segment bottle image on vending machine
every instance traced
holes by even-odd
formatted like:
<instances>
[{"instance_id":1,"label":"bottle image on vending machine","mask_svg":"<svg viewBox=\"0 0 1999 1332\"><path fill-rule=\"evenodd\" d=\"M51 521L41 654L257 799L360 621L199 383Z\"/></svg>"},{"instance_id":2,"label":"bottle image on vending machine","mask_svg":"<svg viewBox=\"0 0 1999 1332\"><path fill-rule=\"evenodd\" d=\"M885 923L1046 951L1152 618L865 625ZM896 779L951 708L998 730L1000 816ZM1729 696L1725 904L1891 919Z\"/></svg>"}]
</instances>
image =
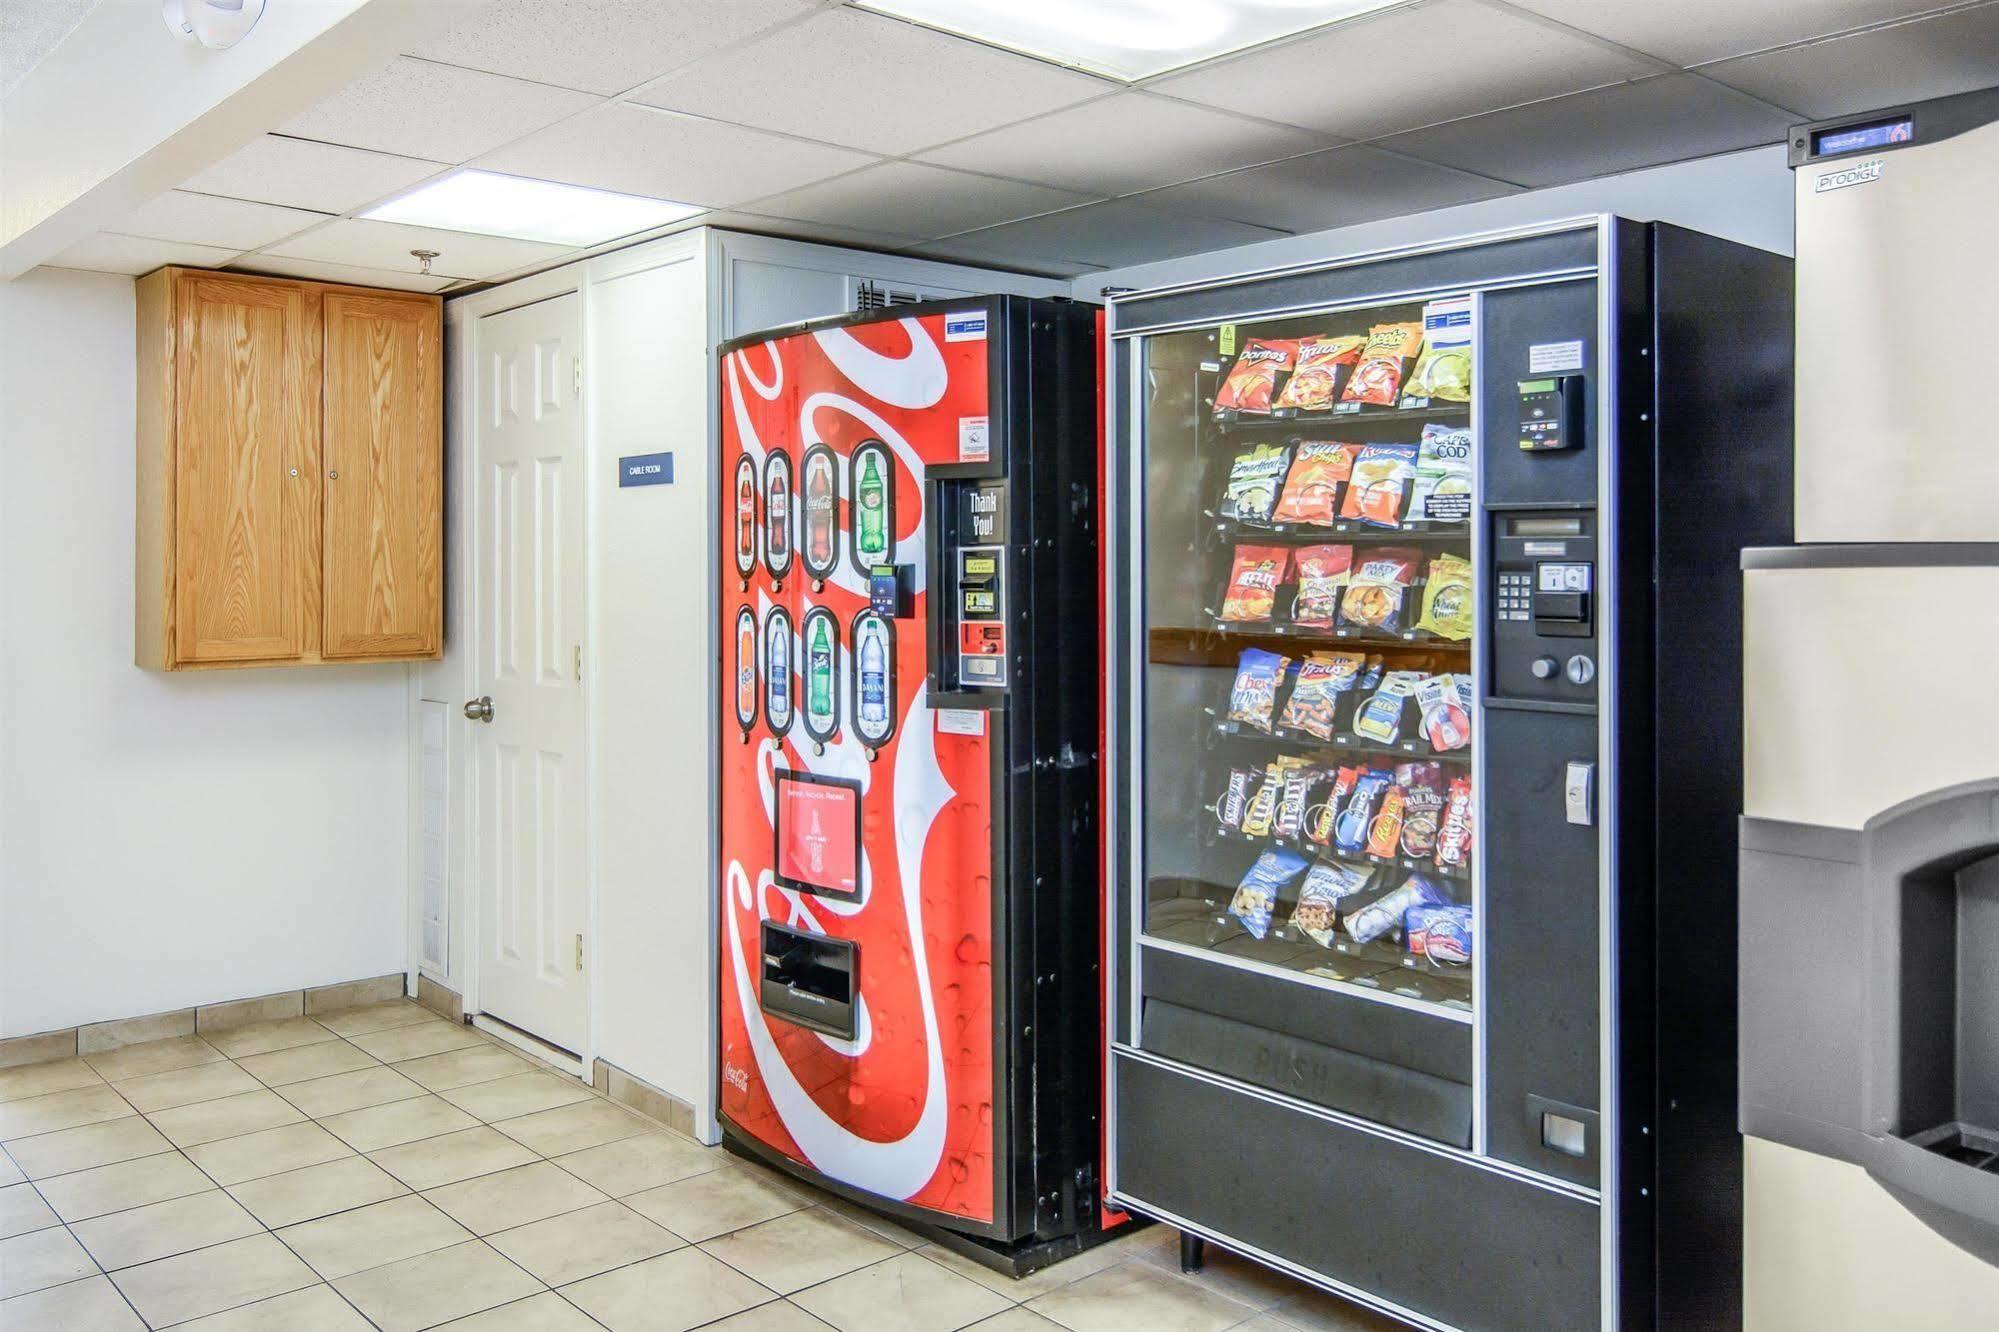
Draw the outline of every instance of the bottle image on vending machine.
<instances>
[{"instance_id":1,"label":"bottle image on vending machine","mask_svg":"<svg viewBox=\"0 0 1999 1332\"><path fill-rule=\"evenodd\" d=\"M789 519L789 490L786 469L773 468L769 480L769 493L766 500L767 516L768 558L773 568L781 568L789 559L788 527Z\"/></svg>"},{"instance_id":2,"label":"bottle image on vending machine","mask_svg":"<svg viewBox=\"0 0 1999 1332\"><path fill-rule=\"evenodd\" d=\"M888 730L890 705L885 621L877 616L870 615L862 619L857 629L860 638L859 657L859 697L857 703L860 726L865 735L879 736Z\"/></svg>"},{"instance_id":3,"label":"bottle image on vending machine","mask_svg":"<svg viewBox=\"0 0 1999 1332\"><path fill-rule=\"evenodd\" d=\"M816 728L827 731L834 709L834 652L830 628L830 617L822 614L814 617L807 649L807 714Z\"/></svg>"},{"instance_id":4,"label":"bottle image on vending machine","mask_svg":"<svg viewBox=\"0 0 1999 1332\"><path fill-rule=\"evenodd\" d=\"M766 638L766 715L772 729L780 734L789 729L792 708L790 655L791 630L788 616L782 610L771 613Z\"/></svg>"},{"instance_id":5,"label":"bottle image on vending machine","mask_svg":"<svg viewBox=\"0 0 1999 1332\"><path fill-rule=\"evenodd\" d=\"M737 561L740 568L753 567L755 560L755 498L753 476L753 468L746 457L739 469L736 501L737 513Z\"/></svg>"},{"instance_id":6,"label":"bottle image on vending machine","mask_svg":"<svg viewBox=\"0 0 1999 1332\"><path fill-rule=\"evenodd\" d=\"M869 448L863 457L856 489L858 508L856 545L858 554L864 563L881 558L887 551L886 483L883 476L880 450Z\"/></svg>"},{"instance_id":7,"label":"bottle image on vending machine","mask_svg":"<svg viewBox=\"0 0 1999 1332\"><path fill-rule=\"evenodd\" d=\"M739 725L747 732L753 725L757 714L757 637L754 613L746 606L739 610L736 640L736 712Z\"/></svg>"},{"instance_id":8,"label":"bottle image on vending machine","mask_svg":"<svg viewBox=\"0 0 1999 1332\"><path fill-rule=\"evenodd\" d=\"M809 568L822 570L832 565L837 515L833 479L833 456L829 451L815 450L807 456L804 515L806 529L805 556Z\"/></svg>"}]
</instances>

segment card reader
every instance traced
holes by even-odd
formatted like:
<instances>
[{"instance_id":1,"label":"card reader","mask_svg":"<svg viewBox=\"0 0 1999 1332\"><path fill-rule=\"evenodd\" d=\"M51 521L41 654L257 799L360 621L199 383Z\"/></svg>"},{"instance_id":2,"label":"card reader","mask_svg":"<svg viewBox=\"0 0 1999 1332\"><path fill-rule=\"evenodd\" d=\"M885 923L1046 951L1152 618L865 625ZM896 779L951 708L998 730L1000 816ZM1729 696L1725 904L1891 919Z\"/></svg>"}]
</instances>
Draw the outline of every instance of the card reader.
<instances>
[{"instance_id":1,"label":"card reader","mask_svg":"<svg viewBox=\"0 0 1999 1332\"><path fill-rule=\"evenodd\" d=\"M1584 377L1580 375L1564 375L1517 381L1520 402L1519 447L1524 451L1547 452L1579 447L1583 439L1582 420Z\"/></svg>"}]
</instances>

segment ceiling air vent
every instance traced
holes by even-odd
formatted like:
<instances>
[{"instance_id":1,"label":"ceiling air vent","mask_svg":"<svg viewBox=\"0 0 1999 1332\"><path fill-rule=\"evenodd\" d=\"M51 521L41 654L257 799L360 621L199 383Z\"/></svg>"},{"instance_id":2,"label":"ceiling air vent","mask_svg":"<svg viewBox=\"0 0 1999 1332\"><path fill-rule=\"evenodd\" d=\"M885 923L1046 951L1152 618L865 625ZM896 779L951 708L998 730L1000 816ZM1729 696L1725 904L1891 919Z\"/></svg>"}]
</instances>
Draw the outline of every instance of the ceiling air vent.
<instances>
[{"instance_id":1,"label":"ceiling air vent","mask_svg":"<svg viewBox=\"0 0 1999 1332\"><path fill-rule=\"evenodd\" d=\"M914 291L885 288L872 280L859 282L855 302L856 311L866 312L884 309L892 306L919 303L923 300L922 294Z\"/></svg>"}]
</instances>

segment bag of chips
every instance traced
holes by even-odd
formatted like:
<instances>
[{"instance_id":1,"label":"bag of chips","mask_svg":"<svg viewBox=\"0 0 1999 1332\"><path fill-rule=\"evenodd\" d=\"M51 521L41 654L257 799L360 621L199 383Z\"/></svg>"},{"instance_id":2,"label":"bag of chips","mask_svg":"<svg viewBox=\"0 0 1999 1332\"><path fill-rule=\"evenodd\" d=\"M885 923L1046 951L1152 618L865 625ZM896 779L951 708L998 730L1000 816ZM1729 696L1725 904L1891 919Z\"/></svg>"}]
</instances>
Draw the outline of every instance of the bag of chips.
<instances>
[{"instance_id":1,"label":"bag of chips","mask_svg":"<svg viewBox=\"0 0 1999 1332\"><path fill-rule=\"evenodd\" d=\"M1426 303L1423 314L1424 347L1402 401L1405 406L1427 405L1430 401L1469 402L1472 388L1472 322L1470 297L1458 297Z\"/></svg>"},{"instance_id":2,"label":"bag of chips","mask_svg":"<svg viewBox=\"0 0 1999 1332\"><path fill-rule=\"evenodd\" d=\"M1220 615L1221 620L1231 622L1268 621L1273 615L1277 588L1290 576L1290 549L1280 546L1237 545L1229 583Z\"/></svg>"},{"instance_id":3,"label":"bag of chips","mask_svg":"<svg viewBox=\"0 0 1999 1332\"><path fill-rule=\"evenodd\" d=\"M1383 745L1392 745L1399 739L1406 703L1424 677L1422 672L1410 670L1387 671L1376 690L1361 705L1353 722L1353 732L1362 738Z\"/></svg>"},{"instance_id":4,"label":"bag of chips","mask_svg":"<svg viewBox=\"0 0 1999 1332\"><path fill-rule=\"evenodd\" d=\"M1365 890L1372 876L1370 872L1355 866L1320 863L1313 864L1307 873L1289 923L1308 938L1324 947L1333 946L1338 915L1343 901Z\"/></svg>"},{"instance_id":5,"label":"bag of chips","mask_svg":"<svg viewBox=\"0 0 1999 1332\"><path fill-rule=\"evenodd\" d=\"M1301 441L1295 443L1290 470L1271 516L1272 521L1327 526L1336 522L1341 488L1349 481L1360 446L1329 441Z\"/></svg>"},{"instance_id":6,"label":"bag of chips","mask_svg":"<svg viewBox=\"0 0 1999 1332\"><path fill-rule=\"evenodd\" d=\"M1256 445L1233 459L1220 511L1223 517L1256 522L1268 521L1291 462L1291 445L1266 443Z\"/></svg>"},{"instance_id":7,"label":"bag of chips","mask_svg":"<svg viewBox=\"0 0 1999 1332\"><path fill-rule=\"evenodd\" d=\"M1453 641L1462 641L1471 635L1473 624L1473 606L1472 565L1462 557L1442 552L1432 559L1428 571L1421 612L1414 628Z\"/></svg>"},{"instance_id":8,"label":"bag of chips","mask_svg":"<svg viewBox=\"0 0 1999 1332\"><path fill-rule=\"evenodd\" d=\"M1467 696L1470 689L1460 686L1461 677L1446 674L1429 677L1418 684L1415 691L1421 718L1421 730L1435 751L1442 753L1464 748L1471 742L1471 722Z\"/></svg>"},{"instance_id":9,"label":"bag of chips","mask_svg":"<svg viewBox=\"0 0 1999 1332\"><path fill-rule=\"evenodd\" d=\"M1313 653L1301 662L1293 688L1282 715L1281 724L1285 729L1300 731L1320 739L1330 739L1335 729L1339 694L1353 689L1364 660L1359 653Z\"/></svg>"},{"instance_id":10,"label":"bag of chips","mask_svg":"<svg viewBox=\"0 0 1999 1332\"><path fill-rule=\"evenodd\" d=\"M1359 361L1343 391L1342 402L1392 406L1398 401L1399 391L1410 362L1421 349L1424 327L1418 322L1379 324L1371 328Z\"/></svg>"},{"instance_id":11,"label":"bag of chips","mask_svg":"<svg viewBox=\"0 0 1999 1332\"><path fill-rule=\"evenodd\" d=\"M1408 588L1422 562L1421 551L1408 547L1376 547L1359 554L1340 602L1338 623L1348 627L1390 633L1402 630Z\"/></svg>"},{"instance_id":12,"label":"bag of chips","mask_svg":"<svg viewBox=\"0 0 1999 1332\"><path fill-rule=\"evenodd\" d=\"M1412 956L1422 958L1439 967L1458 967L1469 965L1473 956L1473 916L1471 907L1454 904L1413 906L1405 912L1403 927L1406 947Z\"/></svg>"},{"instance_id":13,"label":"bag of chips","mask_svg":"<svg viewBox=\"0 0 1999 1332\"><path fill-rule=\"evenodd\" d=\"M1277 380L1280 374L1290 369L1294 361L1296 342L1287 340L1248 339L1215 399L1214 411L1219 416L1227 412L1268 414L1271 409Z\"/></svg>"},{"instance_id":14,"label":"bag of chips","mask_svg":"<svg viewBox=\"0 0 1999 1332\"><path fill-rule=\"evenodd\" d=\"M1281 890L1307 866L1307 859L1284 848L1273 848L1263 852L1244 875L1228 909L1254 938L1262 939L1267 934L1273 909Z\"/></svg>"},{"instance_id":15,"label":"bag of chips","mask_svg":"<svg viewBox=\"0 0 1999 1332\"><path fill-rule=\"evenodd\" d=\"M1432 423L1425 426L1419 446L1408 513L1408 519L1438 522L1464 522L1471 516L1473 435L1469 429L1448 427Z\"/></svg>"},{"instance_id":16,"label":"bag of chips","mask_svg":"<svg viewBox=\"0 0 1999 1332\"><path fill-rule=\"evenodd\" d=\"M1413 478L1419 445L1415 443L1365 444L1355 460L1340 511L1341 518L1356 519L1375 526L1394 528L1399 526L1405 500Z\"/></svg>"},{"instance_id":17,"label":"bag of chips","mask_svg":"<svg viewBox=\"0 0 1999 1332\"><path fill-rule=\"evenodd\" d=\"M1359 336L1301 339L1296 345L1295 370L1276 402L1277 407L1319 411L1329 410L1334 404L1348 376L1359 359L1367 339Z\"/></svg>"},{"instance_id":18,"label":"bag of chips","mask_svg":"<svg viewBox=\"0 0 1999 1332\"><path fill-rule=\"evenodd\" d=\"M1276 694L1290 665L1289 658L1276 653L1252 648L1242 652L1232 692L1228 716L1230 720L1245 723L1265 732L1272 730Z\"/></svg>"},{"instance_id":19,"label":"bag of chips","mask_svg":"<svg viewBox=\"0 0 1999 1332\"><path fill-rule=\"evenodd\" d=\"M1351 571L1355 549L1351 545L1330 544L1299 548L1294 556L1298 586L1291 613L1293 624L1330 627L1335 623L1340 601Z\"/></svg>"}]
</instances>

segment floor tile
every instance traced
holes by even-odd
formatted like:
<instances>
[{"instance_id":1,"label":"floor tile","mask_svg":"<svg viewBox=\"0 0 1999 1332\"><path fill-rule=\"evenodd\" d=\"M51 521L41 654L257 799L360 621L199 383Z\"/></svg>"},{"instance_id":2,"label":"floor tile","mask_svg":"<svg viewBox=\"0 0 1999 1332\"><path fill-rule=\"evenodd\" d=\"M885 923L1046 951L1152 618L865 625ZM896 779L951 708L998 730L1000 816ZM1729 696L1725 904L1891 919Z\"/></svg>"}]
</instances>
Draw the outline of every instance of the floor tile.
<instances>
[{"instance_id":1,"label":"floor tile","mask_svg":"<svg viewBox=\"0 0 1999 1332\"><path fill-rule=\"evenodd\" d=\"M130 1116L135 1110L108 1085L97 1085L31 1097L0 1104L0 1141L39 1135Z\"/></svg>"},{"instance_id":2,"label":"floor tile","mask_svg":"<svg viewBox=\"0 0 1999 1332\"><path fill-rule=\"evenodd\" d=\"M184 1036L120 1047L84 1056L85 1062L105 1080L112 1081L155 1074L222 1060L223 1054L198 1036Z\"/></svg>"},{"instance_id":3,"label":"floor tile","mask_svg":"<svg viewBox=\"0 0 1999 1332\"><path fill-rule=\"evenodd\" d=\"M83 1059L67 1059L0 1070L0 1103L14 1101L53 1093L98 1085L104 1080Z\"/></svg>"},{"instance_id":4,"label":"floor tile","mask_svg":"<svg viewBox=\"0 0 1999 1332\"><path fill-rule=\"evenodd\" d=\"M621 1196L716 1170L726 1162L721 1153L674 1134L650 1132L554 1157L556 1164L613 1196Z\"/></svg>"},{"instance_id":5,"label":"floor tile","mask_svg":"<svg viewBox=\"0 0 1999 1332\"><path fill-rule=\"evenodd\" d=\"M402 1026L359 1035L352 1038L356 1046L383 1062L395 1063L488 1043L484 1037L470 1025L438 1022Z\"/></svg>"},{"instance_id":6,"label":"floor tile","mask_svg":"<svg viewBox=\"0 0 1999 1332\"><path fill-rule=\"evenodd\" d=\"M614 1332L682 1332L772 1300L773 1293L746 1276L691 1246L564 1287L561 1293Z\"/></svg>"},{"instance_id":7,"label":"floor tile","mask_svg":"<svg viewBox=\"0 0 1999 1332\"><path fill-rule=\"evenodd\" d=\"M805 1196L727 1164L716 1169L625 1197L624 1203L693 1243L702 1241L797 1211L809 1205Z\"/></svg>"},{"instance_id":8,"label":"floor tile","mask_svg":"<svg viewBox=\"0 0 1999 1332\"><path fill-rule=\"evenodd\" d=\"M361 1207L406 1193L406 1187L362 1156L348 1157L234 1185L228 1191L263 1224L274 1229Z\"/></svg>"},{"instance_id":9,"label":"floor tile","mask_svg":"<svg viewBox=\"0 0 1999 1332\"><path fill-rule=\"evenodd\" d=\"M829 1325L788 1300L777 1300L704 1326L700 1332L828 1332Z\"/></svg>"},{"instance_id":10,"label":"floor tile","mask_svg":"<svg viewBox=\"0 0 1999 1332\"><path fill-rule=\"evenodd\" d=\"M560 1286L683 1247L686 1241L618 1203L610 1201L488 1236L488 1243L550 1286Z\"/></svg>"},{"instance_id":11,"label":"floor tile","mask_svg":"<svg viewBox=\"0 0 1999 1332\"><path fill-rule=\"evenodd\" d=\"M15 1163L31 1180L172 1150L172 1144L144 1118L134 1116L9 1142L5 1148Z\"/></svg>"},{"instance_id":12,"label":"floor tile","mask_svg":"<svg viewBox=\"0 0 1999 1332\"><path fill-rule=\"evenodd\" d=\"M101 1275L22 1295L0 1305L0 1328L10 1332L136 1332L145 1332L145 1326L109 1279Z\"/></svg>"},{"instance_id":13,"label":"floor tile","mask_svg":"<svg viewBox=\"0 0 1999 1332\"><path fill-rule=\"evenodd\" d=\"M371 1153L372 1160L413 1189L426 1190L537 1161L536 1153L489 1127L480 1126Z\"/></svg>"},{"instance_id":14,"label":"floor tile","mask_svg":"<svg viewBox=\"0 0 1999 1332\"><path fill-rule=\"evenodd\" d=\"M398 1000L390 1002L360 1006L314 1016L314 1020L343 1037L351 1037L429 1021L444 1021L439 1016L409 1000Z\"/></svg>"},{"instance_id":15,"label":"floor tile","mask_svg":"<svg viewBox=\"0 0 1999 1332\"><path fill-rule=\"evenodd\" d=\"M141 1112L148 1113L258 1090L261 1084L247 1072L227 1061L217 1061L175 1070L122 1080L114 1084L118 1093Z\"/></svg>"},{"instance_id":16,"label":"floor tile","mask_svg":"<svg viewBox=\"0 0 1999 1332\"><path fill-rule=\"evenodd\" d=\"M322 1283L178 1325L174 1332L373 1332L368 1322L333 1288Z\"/></svg>"},{"instance_id":17,"label":"floor tile","mask_svg":"<svg viewBox=\"0 0 1999 1332\"><path fill-rule=\"evenodd\" d=\"M1295 1295L1268 1311L1264 1317L1279 1324L1288 1332L1396 1332L1407 1325L1372 1310L1317 1289L1294 1283ZM1213 1262L1217 1246L1208 1247L1209 1263Z\"/></svg>"},{"instance_id":18,"label":"floor tile","mask_svg":"<svg viewBox=\"0 0 1999 1332\"><path fill-rule=\"evenodd\" d=\"M421 1197L407 1195L282 1229L278 1236L328 1281L472 1240L472 1234Z\"/></svg>"},{"instance_id":19,"label":"floor tile","mask_svg":"<svg viewBox=\"0 0 1999 1332\"><path fill-rule=\"evenodd\" d=\"M540 1290L540 1283L482 1242L472 1241L361 1272L334 1282L335 1288L385 1332L411 1332L523 1298Z\"/></svg>"},{"instance_id":20,"label":"floor tile","mask_svg":"<svg viewBox=\"0 0 1999 1332\"><path fill-rule=\"evenodd\" d=\"M1248 1319L1256 1311L1139 1260L1125 1263L1067 1285L1031 1301L1027 1308L1076 1332L1127 1332L1133 1328L1157 1329L1161 1332L1220 1332Z\"/></svg>"},{"instance_id":21,"label":"floor tile","mask_svg":"<svg viewBox=\"0 0 1999 1332\"><path fill-rule=\"evenodd\" d=\"M1108 1240L1021 1278L1015 1278L994 1270L939 1245L927 1244L919 1250L925 1257L1015 1301L1024 1302L1123 1262L1137 1255L1154 1232L1141 1229Z\"/></svg>"},{"instance_id":22,"label":"floor tile","mask_svg":"<svg viewBox=\"0 0 1999 1332\"><path fill-rule=\"evenodd\" d=\"M0 1187L22 1182L26 1179L25 1175L6 1153L4 1149L0 1149Z\"/></svg>"},{"instance_id":23,"label":"floor tile","mask_svg":"<svg viewBox=\"0 0 1999 1332\"><path fill-rule=\"evenodd\" d=\"M301 1122L190 1147L185 1154L219 1185L226 1186L302 1168L352 1155L352 1149L317 1124Z\"/></svg>"},{"instance_id":24,"label":"floor tile","mask_svg":"<svg viewBox=\"0 0 1999 1332\"><path fill-rule=\"evenodd\" d=\"M544 1292L443 1325L438 1332L603 1332L603 1326L555 1292Z\"/></svg>"},{"instance_id":25,"label":"floor tile","mask_svg":"<svg viewBox=\"0 0 1999 1332\"><path fill-rule=\"evenodd\" d=\"M1208 1245L1202 1271L1188 1278L1200 1287L1260 1311L1266 1311L1301 1294L1304 1289L1297 1280L1214 1245ZM1154 1228L1155 1241L1136 1251L1141 1260L1172 1274L1179 1274L1178 1232L1162 1226Z\"/></svg>"},{"instance_id":26,"label":"floor tile","mask_svg":"<svg viewBox=\"0 0 1999 1332\"><path fill-rule=\"evenodd\" d=\"M319 1119L343 1112L415 1097L423 1094L423 1088L388 1067L375 1067L289 1084L282 1088L282 1095L312 1118Z\"/></svg>"},{"instance_id":27,"label":"floor tile","mask_svg":"<svg viewBox=\"0 0 1999 1332\"><path fill-rule=\"evenodd\" d=\"M549 1158L653 1132L650 1123L594 1096L587 1101L498 1122L493 1127ZM668 1182L661 1178L654 1183Z\"/></svg>"},{"instance_id":28,"label":"floor tile","mask_svg":"<svg viewBox=\"0 0 1999 1332\"><path fill-rule=\"evenodd\" d=\"M440 1093L441 1097L485 1122L517 1117L593 1098L594 1094L577 1080L549 1073L530 1071L494 1080L452 1089Z\"/></svg>"},{"instance_id":29,"label":"floor tile","mask_svg":"<svg viewBox=\"0 0 1999 1332\"><path fill-rule=\"evenodd\" d=\"M336 1034L312 1019L296 1017L260 1022L204 1033L203 1038L228 1057L235 1059L337 1038Z\"/></svg>"},{"instance_id":30,"label":"floor tile","mask_svg":"<svg viewBox=\"0 0 1999 1332\"><path fill-rule=\"evenodd\" d=\"M966 1332L1061 1332L1061 1326L1025 1308L1016 1307L972 1325Z\"/></svg>"},{"instance_id":31,"label":"floor tile","mask_svg":"<svg viewBox=\"0 0 1999 1332\"><path fill-rule=\"evenodd\" d=\"M377 1060L344 1040L314 1043L242 1058L237 1067L266 1085L276 1087L307 1080L377 1066Z\"/></svg>"},{"instance_id":32,"label":"floor tile","mask_svg":"<svg viewBox=\"0 0 1999 1332\"><path fill-rule=\"evenodd\" d=\"M842 1198L822 1195L818 1204L827 1210L876 1234L905 1250L922 1248L928 1241L917 1233L874 1211Z\"/></svg>"},{"instance_id":33,"label":"floor tile","mask_svg":"<svg viewBox=\"0 0 1999 1332\"><path fill-rule=\"evenodd\" d=\"M607 1201L606 1195L546 1162L537 1162L428 1191L424 1196L476 1234L486 1235Z\"/></svg>"},{"instance_id":34,"label":"floor tile","mask_svg":"<svg viewBox=\"0 0 1999 1332\"><path fill-rule=\"evenodd\" d=\"M22 1182L0 1188L0 1240L26 1234L59 1224L59 1220L33 1184Z\"/></svg>"},{"instance_id":35,"label":"floor tile","mask_svg":"<svg viewBox=\"0 0 1999 1332\"><path fill-rule=\"evenodd\" d=\"M98 1264L109 1272L259 1233L261 1226L225 1192L212 1190L129 1209L78 1223L71 1230Z\"/></svg>"},{"instance_id":36,"label":"floor tile","mask_svg":"<svg viewBox=\"0 0 1999 1332\"><path fill-rule=\"evenodd\" d=\"M50 1227L0 1241L0 1300L68 1282L97 1272L99 1268L66 1228Z\"/></svg>"},{"instance_id":37,"label":"floor tile","mask_svg":"<svg viewBox=\"0 0 1999 1332\"><path fill-rule=\"evenodd\" d=\"M181 1153L170 1151L39 1180L42 1194L64 1221L75 1223L109 1213L212 1190L216 1185Z\"/></svg>"},{"instance_id":38,"label":"floor tile","mask_svg":"<svg viewBox=\"0 0 1999 1332\"><path fill-rule=\"evenodd\" d=\"M321 1125L355 1150L369 1152L438 1136L477 1126L478 1121L467 1113L433 1095L426 1094L413 1098L327 1116L320 1121Z\"/></svg>"},{"instance_id":39,"label":"floor tile","mask_svg":"<svg viewBox=\"0 0 1999 1332\"><path fill-rule=\"evenodd\" d=\"M92 1023L79 1027L76 1034L76 1054L88 1055L133 1044L147 1043L195 1034L195 1009L188 1008L137 1017Z\"/></svg>"},{"instance_id":40,"label":"floor tile","mask_svg":"<svg viewBox=\"0 0 1999 1332\"><path fill-rule=\"evenodd\" d=\"M914 1253L907 1253L856 1271L794 1294L792 1301L842 1332L938 1332L960 1328L1009 1308L1012 1301Z\"/></svg>"},{"instance_id":41,"label":"floor tile","mask_svg":"<svg viewBox=\"0 0 1999 1332\"><path fill-rule=\"evenodd\" d=\"M899 1246L823 1209L815 1208L790 1214L704 1243L701 1248L771 1289L787 1294L900 1254Z\"/></svg>"},{"instance_id":42,"label":"floor tile","mask_svg":"<svg viewBox=\"0 0 1999 1332\"><path fill-rule=\"evenodd\" d=\"M398 1066L398 1071L427 1088L437 1092L514 1075L533 1067L525 1060L483 1040L478 1045L409 1061Z\"/></svg>"},{"instance_id":43,"label":"floor tile","mask_svg":"<svg viewBox=\"0 0 1999 1332\"><path fill-rule=\"evenodd\" d=\"M306 1116L271 1090L258 1090L220 1099L154 1112L146 1117L176 1146L185 1148L302 1121Z\"/></svg>"},{"instance_id":44,"label":"floor tile","mask_svg":"<svg viewBox=\"0 0 1999 1332\"><path fill-rule=\"evenodd\" d=\"M317 1277L273 1236L261 1233L115 1272L112 1278L144 1319L154 1327L163 1327L317 1284Z\"/></svg>"}]
</instances>

